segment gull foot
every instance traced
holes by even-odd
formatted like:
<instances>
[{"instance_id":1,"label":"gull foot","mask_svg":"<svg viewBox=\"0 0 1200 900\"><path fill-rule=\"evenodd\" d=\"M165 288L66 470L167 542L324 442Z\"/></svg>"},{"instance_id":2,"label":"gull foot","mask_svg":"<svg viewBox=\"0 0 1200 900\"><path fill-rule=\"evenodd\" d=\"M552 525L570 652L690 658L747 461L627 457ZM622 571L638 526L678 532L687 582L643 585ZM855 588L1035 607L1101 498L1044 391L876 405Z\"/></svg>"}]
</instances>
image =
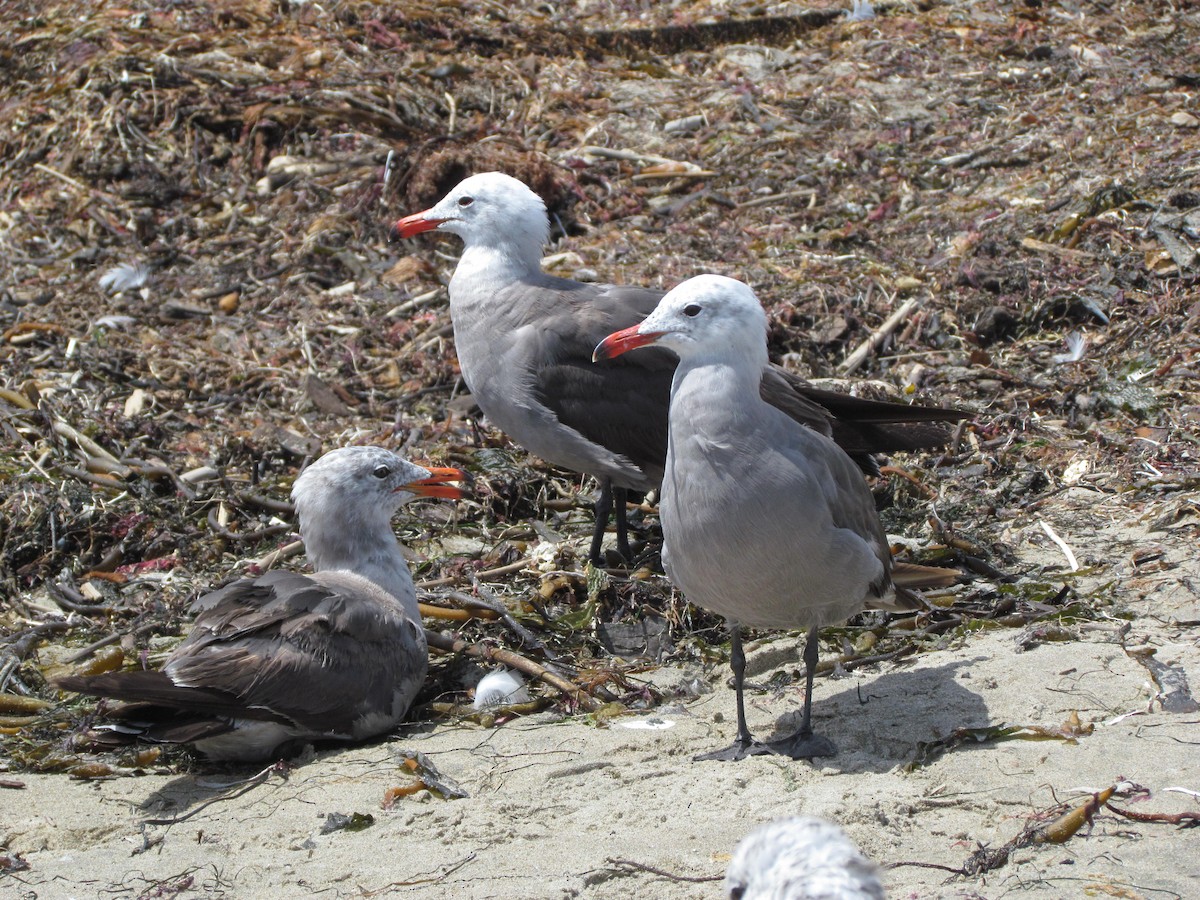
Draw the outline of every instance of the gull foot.
<instances>
[{"instance_id":1,"label":"gull foot","mask_svg":"<svg viewBox=\"0 0 1200 900\"><path fill-rule=\"evenodd\" d=\"M736 741L728 747L718 750L694 756L692 761L737 761L750 756L772 754L779 752L770 745L752 739L748 742Z\"/></svg>"},{"instance_id":2,"label":"gull foot","mask_svg":"<svg viewBox=\"0 0 1200 900\"><path fill-rule=\"evenodd\" d=\"M809 732L809 733L797 733L779 740L766 744L768 751L789 757L795 760L837 756L838 751L833 742L826 737Z\"/></svg>"}]
</instances>

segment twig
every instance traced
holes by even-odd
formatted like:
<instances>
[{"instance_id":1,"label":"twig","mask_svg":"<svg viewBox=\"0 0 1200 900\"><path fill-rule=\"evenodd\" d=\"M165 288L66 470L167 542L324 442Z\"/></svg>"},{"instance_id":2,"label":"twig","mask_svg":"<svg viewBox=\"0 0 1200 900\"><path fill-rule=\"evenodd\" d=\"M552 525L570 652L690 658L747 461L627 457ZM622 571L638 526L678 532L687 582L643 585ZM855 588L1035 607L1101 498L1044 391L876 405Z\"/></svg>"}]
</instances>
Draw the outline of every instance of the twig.
<instances>
[{"instance_id":1,"label":"twig","mask_svg":"<svg viewBox=\"0 0 1200 900\"><path fill-rule=\"evenodd\" d=\"M627 859L607 857L606 862L612 865L621 866L657 875L676 882L699 883L704 883L720 881L724 879L724 874L705 876L689 876L676 874L642 863Z\"/></svg>"},{"instance_id":2,"label":"twig","mask_svg":"<svg viewBox=\"0 0 1200 900\"><path fill-rule=\"evenodd\" d=\"M919 304L918 299L914 297L907 300L873 333L839 365L839 370L844 374L849 374L855 371L883 342Z\"/></svg>"},{"instance_id":3,"label":"twig","mask_svg":"<svg viewBox=\"0 0 1200 900\"><path fill-rule=\"evenodd\" d=\"M1166 813L1140 812L1119 808L1110 803L1106 805L1109 810L1134 821L1173 824L1191 828L1200 826L1200 812L1187 811L1179 813Z\"/></svg>"},{"instance_id":4,"label":"twig","mask_svg":"<svg viewBox=\"0 0 1200 900\"><path fill-rule=\"evenodd\" d=\"M659 165L676 164L677 160L650 154L645 154L634 151L610 148L594 145L585 145L578 150L581 155L587 155L638 163L645 165Z\"/></svg>"},{"instance_id":5,"label":"twig","mask_svg":"<svg viewBox=\"0 0 1200 900\"><path fill-rule=\"evenodd\" d=\"M255 531L244 533L231 532L218 521L218 510L214 507L208 512L207 521L210 529L221 538L235 542L254 542L275 535L292 531L292 526L288 524L269 525Z\"/></svg>"},{"instance_id":6,"label":"twig","mask_svg":"<svg viewBox=\"0 0 1200 900\"><path fill-rule=\"evenodd\" d=\"M269 570L281 560L299 555L304 552L304 545L302 540L296 540L257 559L247 561L247 567L253 567L261 572Z\"/></svg>"},{"instance_id":7,"label":"twig","mask_svg":"<svg viewBox=\"0 0 1200 900\"><path fill-rule=\"evenodd\" d=\"M457 622L465 622L475 619L494 621L500 618L497 614L486 608L468 610L459 608L444 607L433 604L419 603L419 610L422 617L439 619Z\"/></svg>"},{"instance_id":8,"label":"twig","mask_svg":"<svg viewBox=\"0 0 1200 900\"><path fill-rule=\"evenodd\" d=\"M1039 518L1039 524L1047 535L1059 548L1063 553L1067 560L1071 572L1078 571L1079 567L1076 558L1071 549L1066 543L1052 528L1045 520Z\"/></svg>"},{"instance_id":9,"label":"twig","mask_svg":"<svg viewBox=\"0 0 1200 900\"><path fill-rule=\"evenodd\" d=\"M541 652L545 658L552 661L556 659L555 654L550 650L524 626L513 618L506 607L494 597L488 589L482 585L478 577L474 577L472 581L474 588L480 596L476 597L457 592L450 594L453 598L468 605L480 606L497 614L504 625L518 637L524 647Z\"/></svg>"},{"instance_id":10,"label":"twig","mask_svg":"<svg viewBox=\"0 0 1200 900\"><path fill-rule=\"evenodd\" d=\"M916 861L900 861L886 864L882 867L889 870L904 867L917 867L933 869L944 871L960 875L966 874L963 868L957 868L949 866L931 863Z\"/></svg>"},{"instance_id":11,"label":"twig","mask_svg":"<svg viewBox=\"0 0 1200 900\"><path fill-rule=\"evenodd\" d=\"M894 660L917 652L918 648L910 644L889 652L863 657L857 657L839 661L839 665L847 672L863 666L881 662Z\"/></svg>"},{"instance_id":12,"label":"twig","mask_svg":"<svg viewBox=\"0 0 1200 900\"><path fill-rule=\"evenodd\" d=\"M119 492L124 490L125 486L115 478L99 475L71 466L59 464L58 468L61 472L82 481L101 487Z\"/></svg>"},{"instance_id":13,"label":"twig","mask_svg":"<svg viewBox=\"0 0 1200 900\"><path fill-rule=\"evenodd\" d=\"M815 189L806 187L806 189L796 190L773 194L756 198L736 204L735 209L740 210L766 205L779 201L814 196L819 192Z\"/></svg>"},{"instance_id":14,"label":"twig","mask_svg":"<svg viewBox=\"0 0 1200 900\"><path fill-rule=\"evenodd\" d=\"M905 470L894 466L887 465L880 467L880 475L892 475L903 478L913 485L924 497L931 499L936 498L937 493L927 485L920 481L917 477Z\"/></svg>"},{"instance_id":15,"label":"twig","mask_svg":"<svg viewBox=\"0 0 1200 900\"><path fill-rule=\"evenodd\" d=\"M464 639L451 637L426 629L426 637L430 647L448 653L465 653L471 656L506 665L543 681L573 700L585 711L590 712L600 707L598 701L587 693L585 689L559 676L537 663L509 650L487 646L481 643L469 644Z\"/></svg>"},{"instance_id":16,"label":"twig","mask_svg":"<svg viewBox=\"0 0 1200 900\"><path fill-rule=\"evenodd\" d=\"M359 889L362 897L372 897L394 888L437 883L475 859L477 852L472 852L464 858L448 867L438 874L431 877L392 882L379 888L371 890Z\"/></svg>"},{"instance_id":17,"label":"twig","mask_svg":"<svg viewBox=\"0 0 1200 900\"><path fill-rule=\"evenodd\" d=\"M94 194L102 196L109 196L104 192L95 190L89 186L84 184L69 176L41 163L34 163L33 168L60 180L86 194Z\"/></svg>"},{"instance_id":18,"label":"twig","mask_svg":"<svg viewBox=\"0 0 1200 900\"><path fill-rule=\"evenodd\" d=\"M119 642L126 636L137 638L160 627L160 622L149 622L129 631L112 633L86 646L64 658L63 662L69 664L75 663L92 655L98 650L106 646Z\"/></svg>"},{"instance_id":19,"label":"twig","mask_svg":"<svg viewBox=\"0 0 1200 900\"><path fill-rule=\"evenodd\" d=\"M238 502L256 506L264 510L291 516L295 513L295 506L291 503L248 491L239 491L235 496Z\"/></svg>"},{"instance_id":20,"label":"twig","mask_svg":"<svg viewBox=\"0 0 1200 900\"><path fill-rule=\"evenodd\" d=\"M68 611L84 615L108 615L112 613L112 608L104 604L87 604L84 597L67 584L47 581L45 586L47 591L59 606Z\"/></svg>"},{"instance_id":21,"label":"twig","mask_svg":"<svg viewBox=\"0 0 1200 900\"><path fill-rule=\"evenodd\" d=\"M61 436L73 442L78 447L89 455L102 458L117 466L123 466L115 456L96 442L79 432L65 421L58 420L53 423L53 430Z\"/></svg>"},{"instance_id":22,"label":"twig","mask_svg":"<svg viewBox=\"0 0 1200 900\"><path fill-rule=\"evenodd\" d=\"M511 573L525 568L532 561L532 557L525 557L512 563L493 569L475 573L473 577L478 580ZM467 575L455 575L417 583L416 588L425 589L456 584L466 580Z\"/></svg>"}]
</instances>

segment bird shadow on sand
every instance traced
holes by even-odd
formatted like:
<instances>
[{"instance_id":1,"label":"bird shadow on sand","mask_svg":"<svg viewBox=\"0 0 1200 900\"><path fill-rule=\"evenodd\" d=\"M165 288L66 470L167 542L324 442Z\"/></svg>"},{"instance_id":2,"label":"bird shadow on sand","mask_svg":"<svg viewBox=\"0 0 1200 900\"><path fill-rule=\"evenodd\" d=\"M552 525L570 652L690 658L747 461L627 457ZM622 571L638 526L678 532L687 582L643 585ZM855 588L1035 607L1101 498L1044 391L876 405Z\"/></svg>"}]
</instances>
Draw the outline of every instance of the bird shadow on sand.
<instances>
[{"instance_id":1,"label":"bird shadow on sand","mask_svg":"<svg viewBox=\"0 0 1200 900\"><path fill-rule=\"evenodd\" d=\"M169 825L182 823L214 804L233 799L266 785L278 785L284 783L293 764L287 762L244 764L206 764L201 761L199 771L181 775L152 791L136 808L144 816L143 825Z\"/></svg>"},{"instance_id":2,"label":"bird shadow on sand","mask_svg":"<svg viewBox=\"0 0 1200 900\"><path fill-rule=\"evenodd\" d=\"M194 771L182 774L156 789L136 806L145 817L144 824L169 825L181 823L213 806L215 811L225 802L253 792L265 796L290 783L299 792L311 777L319 779L326 770L321 763L333 760L339 769L364 777L372 773L393 773L410 749L410 744L428 736L436 730L437 722L414 719L403 723L392 731L369 740L351 743L332 740L311 742L298 741L281 749L275 761L238 763L208 761L197 757Z\"/></svg>"},{"instance_id":3,"label":"bird shadow on sand","mask_svg":"<svg viewBox=\"0 0 1200 900\"><path fill-rule=\"evenodd\" d=\"M959 728L991 725L986 703L982 697L959 682L966 677L973 660L958 660L941 666L893 671L865 681L857 678L818 681L814 699L813 730L833 741L839 751L836 756L819 760L820 765L848 772L886 772L915 758L919 743L935 740ZM756 737L769 742L793 733L800 723L800 702L785 714L777 719L772 732L763 720L762 711L752 711L764 698L748 696L748 717ZM798 684L795 691L789 690L782 700L769 703L774 710L779 702L792 702L802 691ZM848 685L830 696L830 686Z\"/></svg>"}]
</instances>

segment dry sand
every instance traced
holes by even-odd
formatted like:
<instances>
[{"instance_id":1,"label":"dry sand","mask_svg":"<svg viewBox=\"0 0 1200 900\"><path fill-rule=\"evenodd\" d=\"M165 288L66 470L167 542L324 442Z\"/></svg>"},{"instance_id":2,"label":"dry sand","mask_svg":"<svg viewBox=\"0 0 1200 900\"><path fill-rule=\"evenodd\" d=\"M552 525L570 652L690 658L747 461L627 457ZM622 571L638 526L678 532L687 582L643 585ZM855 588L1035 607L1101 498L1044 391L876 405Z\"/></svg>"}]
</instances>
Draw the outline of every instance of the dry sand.
<instances>
[{"instance_id":1,"label":"dry sand","mask_svg":"<svg viewBox=\"0 0 1200 900\"><path fill-rule=\"evenodd\" d=\"M916 658L817 682L816 724L842 748L839 757L814 764L759 757L734 764L692 762L691 755L731 739L734 701L721 667L705 674L714 692L604 727L533 717L489 729L471 726L409 727L390 742L326 752L243 793L200 808L208 799L239 793L226 785L253 772L135 777L88 783L50 775L21 775L25 789L3 791L2 837L31 867L0 883L5 895L45 898L151 896L207 897L392 896L479 898L718 898L720 882L688 882L614 863L623 858L679 876L720 876L738 839L764 820L802 813L833 818L879 863L918 862L960 867L980 843L999 848L1041 812L1128 779L1150 792L1118 803L1145 813L1198 810L1200 797L1166 789L1198 790L1197 711L1166 712L1146 669L1130 651L1151 646L1158 661L1200 679L1195 627L1200 611L1193 586L1200 573L1193 546L1148 528L1121 500L1077 488L1064 494L1048 517L1092 573L1074 580L1078 591L1112 595L1114 618L1080 626L1074 638L1021 650L1013 629L983 631ZM908 865L887 871L891 897L1200 897L1198 833L1169 824L1132 822L1105 810L1066 843L1017 849L1007 864L974 878ZM1096 729L1076 742L1019 740L960 747L911 772L903 770L918 745L967 725L1061 725L1073 712ZM420 750L470 794L466 799L442 800L423 792L381 808L386 790L409 782L394 757L401 750ZM1063 577L1063 557L1032 521L1008 531L1021 560L1051 579ZM749 711L752 727L764 735L777 722L785 729L800 703L795 686L782 694L754 693ZM796 668L795 635L773 638L750 658L756 681L769 677L771 664ZM360 831L321 832L328 813L370 813L375 825ZM1131 552L1150 543L1162 544L1167 554L1150 574L1131 572ZM682 682L697 673L662 668L650 676L659 686ZM186 821L166 827L142 822L190 813ZM652 718L670 727L636 728Z\"/></svg>"}]
</instances>

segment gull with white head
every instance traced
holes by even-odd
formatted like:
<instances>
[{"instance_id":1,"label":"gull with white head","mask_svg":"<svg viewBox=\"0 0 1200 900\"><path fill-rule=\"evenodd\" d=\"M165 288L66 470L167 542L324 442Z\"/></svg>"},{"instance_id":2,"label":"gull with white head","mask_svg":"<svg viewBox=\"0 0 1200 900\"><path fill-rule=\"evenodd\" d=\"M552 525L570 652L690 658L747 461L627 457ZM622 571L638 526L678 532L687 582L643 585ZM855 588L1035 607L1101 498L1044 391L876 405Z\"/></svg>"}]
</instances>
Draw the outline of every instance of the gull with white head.
<instances>
[{"instance_id":1,"label":"gull with white head","mask_svg":"<svg viewBox=\"0 0 1200 900\"><path fill-rule=\"evenodd\" d=\"M811 725L812 689L818 654L818 628L843 620L867 607L900 608L909 598L896 595L890 551L869 490L858 467L832 439L799 423L763 399L758 386L767 357L767 317L752 290L744 283L719 275L700 275L675 287L644 322L608 336L594 350L599 360L651 345L666 347L679 356L671 392L668 447L660 504L666 572L690 601L725 616L731 627L738 728L734 745L701 758L732 759L770 751L801 759L835 754L831 741L813 733ZM741 626L807 629L805 701L801 724L795 734L767 744L752 739L746 722L743 695L745 661L740 632ZM903 567L911 584L945 584L955 577L949 570Z\"/></svg>"},{"instance_id":2,"label":"gull with white head","mask_svg":"<svg viewBox=\"0 0 1200 900\"><path fill-rule=\"evenodd\" d=\"M822 819L806 816L795 816L766 824L754 830L738 843L727 871L724 887L729 900L884 900L885 896L877 868L837 825Z\"/></svg>"},{"instance_id":3,"label":"gull with white head","mask_svg":"<svg viewBox=\"0 0 1200 900\"><path fill-rule=\"evenodd\" d=\"M602 483L589 557L598 564L605 525L615 502L618 552L630 559L625 516L625 492L650 490L661 484L667 443L667 412L675 357L666 350L650 351L597 366L591 363L592 349L603 336L641 321L653 310L664 292L640 287L582 283L544 273L540 258L550 232L544 201L521 181L496 171L468 176L433 207L398 220L392 235L405 238L436 230L461 237L464 247L449 286L450 308L462 376L483 413L518 444L553 464L595 476ZM875 471L872 453L939 446L947 434L938 423L967 417L963 412L865 400L817 389L763 359L759 389L767 401L816 431L832 436L866 471Z\"/></svg>"}]
</instances>

